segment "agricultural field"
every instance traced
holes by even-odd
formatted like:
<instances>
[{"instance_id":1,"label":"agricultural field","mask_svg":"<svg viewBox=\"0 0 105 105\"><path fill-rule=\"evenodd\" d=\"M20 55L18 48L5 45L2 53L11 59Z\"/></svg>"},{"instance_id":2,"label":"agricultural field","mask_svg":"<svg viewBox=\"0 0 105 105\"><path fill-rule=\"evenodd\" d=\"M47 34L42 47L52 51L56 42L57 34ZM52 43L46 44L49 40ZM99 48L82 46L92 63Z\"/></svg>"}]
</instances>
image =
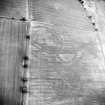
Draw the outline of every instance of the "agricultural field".
<instances>
[{"instance_id":1,"label":"agricultural field","mask_svg":"<svg viewBox=\"0 0 105 105\"><path fill-rule=\"evenodd\" d=\"M16 0L0 0L0 104L3 105L104 105L105 103L105 35L105 15L104 11L105 7L105 3L104 0L82 0L85 2L81 2L77 0ZM29 57L25 59L29 61L28 62L23 62L24 55ZM21 82L21 78L26 76L25 83ZM26 87L26 90L20 90L24 88L24 83ZM24 65L22 64L27 63L27 65L22 66Z\"/></svg>"}]
</instances>

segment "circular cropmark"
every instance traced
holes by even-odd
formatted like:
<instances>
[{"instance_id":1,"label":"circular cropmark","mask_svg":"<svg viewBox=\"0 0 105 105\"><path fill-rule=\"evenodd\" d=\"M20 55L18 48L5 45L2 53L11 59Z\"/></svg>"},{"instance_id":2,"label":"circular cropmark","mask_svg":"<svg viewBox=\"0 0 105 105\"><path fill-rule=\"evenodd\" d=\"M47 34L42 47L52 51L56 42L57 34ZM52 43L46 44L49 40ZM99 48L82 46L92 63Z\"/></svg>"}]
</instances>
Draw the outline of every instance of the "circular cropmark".
<instances>
[{"instance_id":1,"label":"circular cropmark","mask_svg":"<svg viewBox=\"0 0 105 105\"><path fill-rule=\"evenodd\" d=\"M35 32L34 29L33 30L34 32L32 32L33 34L31 43L33 54L36 54L37 51L37 55L39 53L48 53L46 54L50 55L48 54L55 55L59 54L62 48L63 44L63 39L58 31L55 30L57 29L53 29L55 28L50 26L50 28L48 25L44 25L44 26L35 27Z\"/></svg>"}]
</instances>

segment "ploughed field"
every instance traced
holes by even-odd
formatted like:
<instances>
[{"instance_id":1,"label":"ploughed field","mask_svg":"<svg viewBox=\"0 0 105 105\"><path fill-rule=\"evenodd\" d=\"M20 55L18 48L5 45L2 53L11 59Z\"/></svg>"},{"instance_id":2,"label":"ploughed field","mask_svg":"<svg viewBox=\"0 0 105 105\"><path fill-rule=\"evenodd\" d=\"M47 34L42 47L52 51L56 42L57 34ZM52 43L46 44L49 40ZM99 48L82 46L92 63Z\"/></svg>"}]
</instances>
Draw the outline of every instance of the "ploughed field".
<instances>
[{"instance_id":1,"label":"ploughed field","mask_svg":"<svg viewBox=\"0 0 105 105\"><path fill-rule=\"evenodd\" d=\"M20 81L24 71L29 71L30 76L28 85L29 89L28 98L23 101L28 101L28 105L105 105L105 77L104 44L104 34L101 35L94 31L90 21L86 16L85 12L83 8L78 1L74 0L29 0L29 5L28 2L24 0L13 1L7 0L1 1L0 10L0 16L6 16L7 18L0 20L0 81L0 105L19 105L22 100L22 95L19 90L22 85L21 81ZM98 18L99 18L98 22L102 32L104 32L104 19L99 6L97 2L98 12L100 13ZM27 70L22 68L23 58L26 54L29 49L29 67ZM26 22L12 20L8 20L8 16L9 17L15 17L19 19L26 16L32 19L32 21ZM27 27L27 23L30 24L30 33L29 31L30 38L30 42L26 43L25 35L29 34L26 31ZM27 5L29 6L27 10ZM99 3L103 4L102 2Z\"/></svg>"},{"instance_id":2,"label":"ploughed field","mask_svg":"<svg viewBox=\"0 0 105 105\"><path fill-rule=\"evenodd\" d=\"M44 0L44 2L40 0L35 2L33 1L29 4L31 4L32 17L36 21L32 21L31 24L30 30L31 40L29 48L30 48L30 69L29 92L30 90L29 99L29 105L100 105L104 104L104 91L105 81L104 58L102 52L102 48L100 44L100 41L97 36L97 32L95 32L90 22L86 16L80 4L75 0L71 2L67 0L63 2L64 1L52 1Z\"/></svg>"},{"instance_id":3,"label":"ploughed field","mask_svg":"<svg viewBox=\"0 0 105 105\"><path fill-rule=\"evenodd\" d=\"M17 22L15 21L3 19L1 19L0 22L0 105L19 105L21 101L22 97L19 89L22 84L20 80L21 77L24 70L22 68L22 58L25 54L25 45L24 41L26 32L26 24L18 21Z\"/></svg>"}]
</instances>

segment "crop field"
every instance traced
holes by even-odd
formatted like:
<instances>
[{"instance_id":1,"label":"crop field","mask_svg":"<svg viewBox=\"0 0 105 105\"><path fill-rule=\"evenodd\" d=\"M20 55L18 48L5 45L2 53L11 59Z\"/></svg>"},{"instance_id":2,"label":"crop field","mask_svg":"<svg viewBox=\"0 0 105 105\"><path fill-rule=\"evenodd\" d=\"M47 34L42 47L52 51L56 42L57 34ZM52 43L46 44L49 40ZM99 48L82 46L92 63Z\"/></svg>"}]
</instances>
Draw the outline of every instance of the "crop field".
<instances>
[{"instance_id":1,"label":"crop field","mask_svg":"<svg viewBox=\"0 0 105 105\"><path fill-rule=\"evenodd\" d=\"M13 0L1 0L0 3L0 105L105 105L105 35L104 25L105 21L104 6L105 2L102 0L95 0L92 3L92 0L85 0L92 9L95 2L96 9L94 14L90 13L78 0L17 0L19 1ZM93 18L95 19L94 23L93 23ZM87 16L91 14L93 16ZM28 61L24 61L23 58L26 60Z\"/></svg>"}]
</instances>

